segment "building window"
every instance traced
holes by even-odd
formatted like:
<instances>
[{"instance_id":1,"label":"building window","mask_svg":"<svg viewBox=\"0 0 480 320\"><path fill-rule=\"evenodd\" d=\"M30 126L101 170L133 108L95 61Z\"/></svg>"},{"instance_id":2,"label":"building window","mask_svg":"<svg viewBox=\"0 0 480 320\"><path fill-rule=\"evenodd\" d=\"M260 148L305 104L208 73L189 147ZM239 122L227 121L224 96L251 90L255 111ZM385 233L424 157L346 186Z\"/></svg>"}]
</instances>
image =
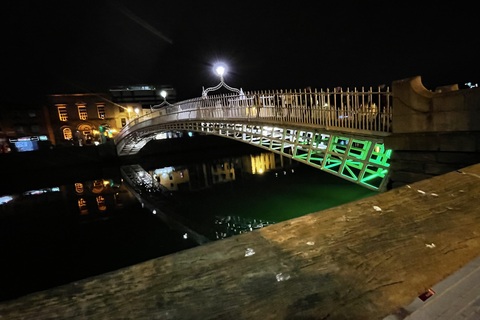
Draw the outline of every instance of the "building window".
<instances>
[{"instance_id":1,"label":"building window","mask_svg":"<svg viewBox=\"0 0 480 320\"><path fill-rule=\"evenodd\" d=\"M75 190L77 194L83 194L84 190L83 184L81 183L75 183Z\"/></svg>"},{"instance_id":2,"label":"building window","mask_svg":"<svg viewBox=\"0 0 480 320\"><path fill-rule=\"evenodd\" d=\"M26 131L24 127L20 125L15 125L17 126L14 126L15 131L17 135L22 135L26 134Z\"/></svg>"},{"instance_id":3,"label":"building window","mask_svg":"<svg viewBox=\"0 0 480 320\"><path fill-rule=\"evenodd\" d=\"M97 206L100 212L101 211L105 211L107 208L105 198L101 195L100 195L96 197Z\"/></svg>"},{"instance_id":4,"label":"building window","mask_svg":"<svg viewBox=\"0 0 480 320\"><path fill-rule=\"evenodd\" d=\"M68 121L67 109L66 106L58 106L57 108L60 122L61 121Z\"/></svg>"},{"instance_id":5,"label":"building window","mask_svg":"<svg viewBox=\"0 0 480 320\"><path fill-rule=\"evenodd\" d=\"M121 127L122 127L126 126L126 122L127 124L126 118L121 118Z\"/></svg>"},{"instance_id":6,"label":"building window","mask_svg":"<svg viewBox=\"0 0 480 320\"><path fill-rule=\"evenodd\" d=\"M78 105L78 112L80 120L86 120L88 119L87 110L85 105Z\"/></svg>"},{"instance_id":7,"label":"building window","mask_svg":"<svg viewBox=\"0 0 480 320\"><path fill-rule=\"evenodd\" d=\"M72 140L73 138L72 132L70 128L64 128L63 131L63 136L65 140Z\"/></svg>"},{"instance_id":8,"label":"building window","mask_svg":"<svg viewBox=\"0 0 480 320\"><path fill-rule=\"evenodd\" d=\"M88 209L86 200L83 198L79 198L78 200L78 204L79 210L81 215L85 215L88 214Z\"/></svg>"},{"instance_id":9,"label":"building window","mask_svg":"<svg viewBox=\"0 0 480 320\"><path fill-rule=\"evenodd\" d=\"M38 125L31 125L30 129L32 133L40 133L40 126Z\"/></svg>"},{"instance_id":10,"label":"building window","mask_svg":"<svg viewBox=\"0 0 480 320\"><path fill-rule=\"evenodd\" d=\"M97 105L98 117L100 119L105 119L105 106L103 105Z\"/></svg>"}]
</instances>

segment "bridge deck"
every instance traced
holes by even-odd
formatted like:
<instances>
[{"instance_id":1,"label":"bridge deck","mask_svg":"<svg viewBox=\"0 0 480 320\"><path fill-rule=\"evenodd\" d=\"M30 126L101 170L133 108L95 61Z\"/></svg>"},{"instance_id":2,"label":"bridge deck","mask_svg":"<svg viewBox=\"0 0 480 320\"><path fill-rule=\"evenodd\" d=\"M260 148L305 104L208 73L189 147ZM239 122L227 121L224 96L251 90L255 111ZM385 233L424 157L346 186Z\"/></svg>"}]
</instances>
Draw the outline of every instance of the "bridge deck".
<instances>
[{"instance_id":1,"label":"bridge deck","mask_svg":"<svg viewBox=\"0 0 480 320\"><path fill-rule=\"evenodd\" d=\"M0 319L50 319L54 318L111 319L353 319L381 319L409 304L427 289L444 279L480 254L480 234L477 229L480 222L480 164L380 194L373 197L263 228L259 230L142 263L137 265L0 304Z\"/></svg>"}]
</instances>

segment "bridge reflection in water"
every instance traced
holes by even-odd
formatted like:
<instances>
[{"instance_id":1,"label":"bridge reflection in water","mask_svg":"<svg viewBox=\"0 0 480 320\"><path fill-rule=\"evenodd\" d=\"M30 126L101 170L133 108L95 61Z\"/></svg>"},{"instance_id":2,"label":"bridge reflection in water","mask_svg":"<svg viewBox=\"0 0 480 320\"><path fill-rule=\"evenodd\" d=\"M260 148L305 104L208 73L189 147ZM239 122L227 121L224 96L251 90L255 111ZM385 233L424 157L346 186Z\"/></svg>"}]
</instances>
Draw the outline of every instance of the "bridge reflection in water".
<instances>
[{"instance_id":1,"label":"bridge reflection in water","mask_svg":"<svg viewBox=\"0 0 480 320\"><path fill-rule=\"evenodd\" d=\"M189 239L182 239L182 234L178 231L170 228L146 211L129 191L117 172L116 176L95 178L86 180L63 179L61 183L53 185L51 181L43 181L45 187L32 188L27 179L22 190L7 194L0 193L0 258L3 262L0 267L0 301L8 300L132 265L197 246L198 244Z\"/></svg>"},{"instance_id":2,"label":"bridge reflection in water","mask_svg":"<svg viewBox=\"0 0 480 320\"><path fill-rule=\"evenodd\" d=\"M295 218L375 194L375 192L333 176L272 152L260 151L237 157L226 157L201 163L157 167L152 164L150 169L145 170L139 165L122 166L121 170L123 176L145 207L174 228L182 231L186 237L190 237L200 244L255 230L279 222Z\"/></svg>"},{"instance_id":3,"label":"bridge reflection in water","mask_svg":"<svg viewBox=\"0 0 480 320\"><path fill-rule=\"evenodd\" d=\"M383 88L362 90L302 91L247 92L239 95L225 94L198 98L180 102L170 106L160 108L135 119L128 123L115 138L118 156L134 155L158 135L165 132L193 132L202 134L215 135L235 140L277 153L373 190L385 190L389 172L389 162L391 151L384 148L383 138L391 133L392 108L390 91Z\"/></svg>"},{"instance_id":4,"label":"bridge reflection in water","mask_svg":"<svg viewBox=\"0 0 480 320\"><path fill-rule=\"evenodd\" d=\"M145 261L154 258L248 231L369 196L374 192L276 154L259 150L259 152L233 156L223 156L187 164L153 166L146 171L139 165L122 167L128 174L129 183L123 180L119 170L116 176L97 178L61 180L61 184L53 186L46 180L44 188L31 189L26 185L24 191L13 194L0 194L0 256L5 263L1 266L0 279L0 301L17 297Z\"/></svg>"}]
</instances>

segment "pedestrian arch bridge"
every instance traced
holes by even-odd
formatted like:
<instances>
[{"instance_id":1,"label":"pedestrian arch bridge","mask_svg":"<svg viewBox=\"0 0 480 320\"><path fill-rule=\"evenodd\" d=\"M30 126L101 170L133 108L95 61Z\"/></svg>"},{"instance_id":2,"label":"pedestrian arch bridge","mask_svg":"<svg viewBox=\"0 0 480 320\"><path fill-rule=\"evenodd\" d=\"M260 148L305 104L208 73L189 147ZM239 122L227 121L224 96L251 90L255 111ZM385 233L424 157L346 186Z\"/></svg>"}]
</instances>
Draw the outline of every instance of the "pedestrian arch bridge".
<instances>
[{"instance_id":1,"label":"pedestrian arch bridge","mask_svg":"<svg viewBox=\"0 0 480 320\"><path fill-rule=\"evenodd\" d=\"M214 135L236 140L262 148L330 173L373 190L384 190L388 179L391 150L386 150L382 139L391 134L392 106L392 97L389 88L380 87L376 89L346 90L339 88L331 90L288 90L229 93L201 97L179 102L172 105L168 103L134 119L127 124L114 139L118 156L134 155L149 142L165 132L191 132Z\"/></svg>"}]
</instances>

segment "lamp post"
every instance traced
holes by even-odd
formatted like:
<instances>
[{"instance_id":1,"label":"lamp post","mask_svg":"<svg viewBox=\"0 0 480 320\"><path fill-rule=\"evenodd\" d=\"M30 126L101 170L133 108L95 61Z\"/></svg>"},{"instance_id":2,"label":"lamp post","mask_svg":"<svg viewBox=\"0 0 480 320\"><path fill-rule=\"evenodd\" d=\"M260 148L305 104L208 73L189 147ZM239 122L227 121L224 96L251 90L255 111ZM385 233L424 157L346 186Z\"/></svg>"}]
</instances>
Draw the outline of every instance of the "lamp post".
<instances>
[{"instance_id":1,"label":"lamp post","mask_svg":"<svg viewBox=\"0 0 480 320\"><path fill-rule=\"evenodd\" d=\"M163 98L164 101L161 104L157 105L151 106L151 111L153 111L153 109L159 108L165 105L169 106L173 106L166 100L167 95L167 91L166 90L162 90L160 93L160 94Z\"/></svg>"},{"instance_id":2,"label":"lamp post","mask_svg":"<svg viewBox=\"0 0 480 320\"><path fill-rule=\"evenodd\" d=\"M164 100L164 102L166 102L167 92L164 90L163 89L160 93L161 97L162 96Z\"/></svg>"},{"instance_id":3,"label":"lamp post","mask_svg":"<svg viewBox=\"0 0 480 320\"><path fill-rule=\"evenodd\" d=\"M206 99L208 92L217 90L221 88L221 87L225 87L227 90L238 93L241 96L245 95L244 94L242 89L233 88L226 84L223 77L226 71L226 69L225 65L221 64L219 64L214 68L215 72L220 78L220 83L213 87L211 87L206 89L202 86L202 97Z\"/></svg>"}]
</instances>

